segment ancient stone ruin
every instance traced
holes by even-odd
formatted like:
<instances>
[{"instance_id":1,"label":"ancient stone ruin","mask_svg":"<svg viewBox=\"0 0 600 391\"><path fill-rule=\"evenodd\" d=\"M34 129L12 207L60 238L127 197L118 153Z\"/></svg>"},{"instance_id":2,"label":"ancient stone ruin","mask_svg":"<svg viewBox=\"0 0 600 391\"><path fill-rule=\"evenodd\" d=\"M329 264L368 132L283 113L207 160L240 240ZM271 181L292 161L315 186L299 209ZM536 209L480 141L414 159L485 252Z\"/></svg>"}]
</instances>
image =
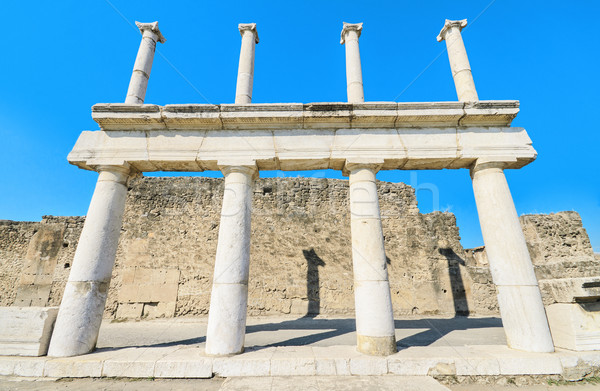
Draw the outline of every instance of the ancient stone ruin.
<instances>
[{"instance_id":1,"label":"ancient stone ruin","mask_svg":"<svg viewBox=\"0 0 600 391\"><path fill-rule=\"evenodd\" d=\"M459 102L364 102L359 46L362 24L344 24L340 42L345 45L348 102L251 104L255 46L259 42L255 24L239 24L242 41L235 104L176 104L161 106L144 103L156 42L165 43L157 23L138 23L142 37L125 103L96 104L91 113L101 130L82 132L67 160L73 165L100 173L86 218L46 216L41 223L2 222L2 306L60 306L47 354L56 357L83 355L94 350L103 317L133 319L208 314L205 355L224 356L243 353L247 314L352 315L356 318L357 351L366 355L387 356L397 353L394 315L501 315L509 348L547 354L558 344L577 350L598 346L597 329L561 332L575 324L565 321L565 314L581 323L595 314L600 289L598 264L577 212L518 217L503 170L523 168L538 156L525 129L509 126L519 111L519 101L479 101L461 34L467 21L446 21L437 41L445 40ZM378 170L418 170L422 169L469 169L486 248L462 249L454 215L447 213L420 214L412 187L375 180ZM350 180L258 178L261 170L313 170L340 169ZM143 178L143 172L221 170L225 179L191 178Z\"/></svg>"}]
</instances>

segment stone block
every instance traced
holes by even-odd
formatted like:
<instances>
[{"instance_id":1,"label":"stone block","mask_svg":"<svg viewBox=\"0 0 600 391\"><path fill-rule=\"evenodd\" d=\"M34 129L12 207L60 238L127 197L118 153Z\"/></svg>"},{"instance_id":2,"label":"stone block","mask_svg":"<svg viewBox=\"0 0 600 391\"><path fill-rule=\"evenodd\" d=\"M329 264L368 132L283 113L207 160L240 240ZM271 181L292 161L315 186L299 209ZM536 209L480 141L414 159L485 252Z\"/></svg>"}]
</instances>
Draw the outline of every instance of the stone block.
<instances>
[{"instance_id":1,"label":"stone block","mask_svg":"<svg viewBox=\"0 0 600 391\"><path fill-rule=\"evenodd\" d=\"M316 360L311 347L288 347L284 348L278 348L273 355L271 362L271 375L274 376L304 376L302 375L312 376L316 374Z\"/></svg>"},{"instance_id":2,"label":"stone block","mask_svg":"<svg viewBox=\"0 0 600 391\"><path fill-rule=\"evenodd\" d=\"M267 349L248 350L244 353L235 356L214 358L213 363L213 371L215 375L226 377L253 376L266 376L273 375L271 365L272 358L275 352L275 348L265 348Z\"/></svg>"},{"instance_id":3,"label":"stone block","mask_svg":"<svg viewBox=\"0 0 600 391\"><path fill-rule=\"evenodd\" d=\"M58 307L0 307L0 355L31 356L41 356L47 353L49 343L58 311Z\"/></svg>"},{"instance_id":4,"label":"stone block","mask_svg":"<svg viewBox=\"0 0 600 391\"><path fill-rule=\"evenodd\" d=\"M156 362L154 372L154 377L159 378L211 378L213 375L213 359L204 355L203 349L197 348L181 348L163 357Z\"/></svg>"},{"instance_id":5,"label":"stone block","mask_svg":"<svg viewBox=\"0 0 600 391\"><path fill-rule=\"evenodd\" d=\"M49 299L51 288L51 284L44 285L21 285L17 288L17 292L14 304L15 306L26 307L45 307L47 304Z\"/></svg>"},{"instance_id":6,"label":"stone block","mask_svg":"<svg viewBox=\"0 0 600 391\"><path fill-rule=\"evenodd\" d=\"M594 302L592 303L558 303L552 304L546 307L546 312L553 340L556 347L579 351L588 350L600 350L600 302Z\"/></svg>"},{"instance_id":7,"label":"stone block","mask_svg":"<svg viewBox=\"0 0 600 391\"><path fill-rule=\"evenodd\" d=\"M600 276L596 277L565 278L553 279L547 279L539 280L540 289L545 296L549 296L553 298L556 303L574 303L578 300L584 299L582 300L600 299Z\"/></svg>"},{"instance_id":8,"label":"stone block","mask_svg":"<svg viewBox=\"0 0 600 391\"><path fill-rule=\"evenodd\" d=\"M164 303L166 302L151 303L147 303L143 304L143 309L142 316L145 318L151 318L149 319L158 318L173 317L175 313L176 305L175 301Z\"/></svg>"},{"instance_id":9,"label":"stone block","mask_svg":"<svg viewBox=\"0 0 600 391\"><path fill-rule=\"evenodd\" d=\"M353 357L350 361L350 369L351 375L358 375L371 376L384 375L388 373L388 362L386 357L374 357L362 355L361 356Z\"/></svg>"},{"instance_id":10,"label":"stone block","mask_svg":"<svg viewBox=\"0 0 600 391\"><path fill-rule=\"evenodd\" d=\"M85 355L82 356L48 360L45 365L44 372L44 376L49 377L62 378L69 377L73 378L92 377L102 377L103 360Z\"/></svg>"},{"instance_id":11,"label":"stone block","mask_svg":"<svg viewBox=\"0 0 600 391\"><path fill-rule=\"evenodd\" d=\"M102 371L102 376L111 377L134 377L141 378L154 376L155 363L159 360L167 356L177 350L179 346L169 346L171 347L150 348L132 348L120 350L115 356L105 360Z\"/></svg>"},{"instance_id":12,"label":"stone block","mask_svg":"<svg viewBox=\"0 0 600 391\"><path fill-rule=\"evenodd\" d=\"M142 312L144 307L144 303L119 303L117 308L116 319L138 319L142 317Z\"/></svg>"}]
</instances>

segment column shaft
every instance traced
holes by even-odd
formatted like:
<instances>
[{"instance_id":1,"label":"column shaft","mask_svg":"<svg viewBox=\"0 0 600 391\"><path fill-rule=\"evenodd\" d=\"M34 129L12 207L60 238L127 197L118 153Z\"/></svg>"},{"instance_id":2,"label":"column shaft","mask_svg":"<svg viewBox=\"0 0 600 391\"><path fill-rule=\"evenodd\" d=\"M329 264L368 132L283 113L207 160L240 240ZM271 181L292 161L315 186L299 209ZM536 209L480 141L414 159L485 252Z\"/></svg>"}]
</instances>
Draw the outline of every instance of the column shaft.
<instances>
[{"instance_id":1,"label":"column shaft","mask_svg":"<svg viewBox=\"0 0 600 391\"><path fill-rule=\"evenodd\" d=\"M349 168L352 247L354 279L356 324L358 350L363 353L373 355L388 355L396 352L395 328L387 268L375 175L375 170L371 167L360 166Z\"/></svg>"},{"instance_id":2,"label":"column shaft","mask_svg":"<svg viewBox=\"0 0 600 391\"><path fill-rule=\"evenodd\" d=\"M350 24L344 23L344 28L342 32L342 43L345 44L346 62L347 90L347 98L349 103L359 103L364 102L364 95L360 54L359 45L359 40L360 32L362 29L362 23L358 24Z\"/></svg>"},{"instance_id":3,"label":"column shaft","mask_svg":"<svg viewBox=\"0 0 600 391\"><path fill-rule=\"evenodd\" d=\"M116 255L127 191L126 183L130 169L119 167L100 167L99 176L74 257L70 274L66 285L48 352L49 356L62 357L79 355L91 352L96 344Z\"/></svg>"},{"instance_id":4,"label":"column shaft","mask_svg":"<svg viewBox=\"0 0 600 391\"><path fill-rule=\"evenodd\" d=\"M225 355L241 353L244 349L248 291L252 190L253 176L256 172L252 167L224 167L225 184L214 273L207 332L206 353L210 355Z\"/></svg>"},{"instance_id":5,"label":"column shaft","mask_svg":"<svg viewBox=\"0 0 600 391\"><path fill-rule=\"evenodd\" d=\"M521 350L535 352L553 352L554 348L539 288L525 239L503 170L499 163L483 163L475 166L471 171L473 186L482 233L494 284L497 286L499 307L509 347Z\"/></svg>"},{"instance_id":6,"label":"column shaft","mask_svg":"<svg viewBox=\"0 0 600 391\"><path fill-rule=\"evenodd\" d=\"M472 75L471 69L466 50L461 33L461 29L467 25L466 20L458 21L454 21L446 20L445 25L438 37L438 41L445 40L452 74L454 81L457 94L459 101L466 101L471 102L479 100Z\"/></svg>"},{"instance_id":7,"label":"column shaft","mask_svg":"<svg viewBox=\"0 0 600 391\"><path fill-rule=\"evenodd\" d=\"M142 33L142 38L135 62L126 97L125 103L132 104L143 104L144 102L148 81L152 66L157 41L163 43L166 41L158 29L158 23L143 23L135 22Z\"/></svg>"},{"instance_id":8,"label":"column shaft","mask_svg":"<svg viewBox=\"0 0 600 391\"><path fill-rule=\"evenodd\" d=\"M255 45L258 41L258 37L256 34L256 24L241 24L239 28L242 35L242 42L239 61L238 75L237 80L236 89L235 104L250 104L252 100L254 66L255 50Z\"/></svg>"}]
</instances>

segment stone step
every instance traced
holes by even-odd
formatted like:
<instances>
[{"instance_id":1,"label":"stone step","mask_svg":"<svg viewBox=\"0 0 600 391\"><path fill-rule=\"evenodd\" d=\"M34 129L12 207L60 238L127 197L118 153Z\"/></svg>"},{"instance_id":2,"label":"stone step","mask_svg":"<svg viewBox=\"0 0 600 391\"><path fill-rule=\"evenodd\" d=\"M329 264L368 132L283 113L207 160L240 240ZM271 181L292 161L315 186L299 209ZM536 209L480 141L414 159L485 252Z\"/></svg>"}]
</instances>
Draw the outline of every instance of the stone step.
<instances>
[{"instance_id":1,"label":"stone step","mask_svg":"<svg viewBox=\"0 0 600 391\"><path fill-rule=\"evenodd\" d=\"M67 358L0 356L0 376L49 377L69 377L170 378L253 377L304 376L368 376L391 375L414 376L455 375L461 376L536 375L566 375L570 377L600 369L600 352L579 352L560 350L554 353L530 353L510 349L504 346L492 345L432 347L408 347L389 357L373 357L358 353L354 346L334 346L268 347L248 349L244 354L230 357L206 357L202 345L172 345L174 346L101 349L91 354Z\"/></svg>"}]
</instances>

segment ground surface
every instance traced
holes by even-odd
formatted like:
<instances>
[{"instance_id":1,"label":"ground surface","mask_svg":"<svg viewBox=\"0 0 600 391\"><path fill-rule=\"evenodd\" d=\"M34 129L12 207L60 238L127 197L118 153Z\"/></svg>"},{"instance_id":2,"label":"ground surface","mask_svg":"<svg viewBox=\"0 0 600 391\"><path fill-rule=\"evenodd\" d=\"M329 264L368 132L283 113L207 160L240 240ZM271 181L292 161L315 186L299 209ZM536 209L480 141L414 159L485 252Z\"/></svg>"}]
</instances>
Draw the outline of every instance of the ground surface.
<instances>
[{"instance_id":1,"label":"ground surface","mask_svg":"<svg viewBox=\"0 0 600 391\"><path fill-rule=\"evenodd\" d=\"M210 391L247 390L357 390L432 391L441 390L464 391L489 390L507 391L512 390L536 391L549 390L572 390L577 391L600 390L600 385L583 382L565 385L548 385L546 379L540 377L535 385L527 379L519 383L529 385L518 387L514 385L477 384L441 385L432 378L423 376L417 377L386 375L382 376L312 376L290 377L242 377L203 379L143 379L111 378L96 379L0 378L0 390L141 390L148 391L161 390L206 390ZM355 345L356 340L354 318L289 317L249 317L245 347L252 348L279 346L318 346ZM420 317L396 320L396 335L399 349L410 346L428 346L449 349L466 345L505 345L505 339L500 318L448 318ZM178 318L135 322L117 322L105 321L102 325L97 347L108 350L130 347L163 347L181 345L202 348L205 342L206 318Z\"/></svg>"},{"instance_id":2,"label":"ground surface","mask_svg":"<svg viewBox=\"0 0 600 391\"><path fill-rule=\"evenodd\" d=\"M439 385L431 378L420 378L396 376L354 376L350 377L322 377L234 378L226 379L218 378L198 380L102 379L51 380L49 379L27 380L16 378L0 378L0 390L78 390L95 391L99 390L114 391L129 391L133 390L156 391L186 390L223 391L243 390L250 391L265 391L310 390L319 391L323 390L364 391L378 390L385 391L434 391L438 390L465 391L491 390L496 391L534 391L559 390L588 391L600 389L600 385L581 383L557 386L540 384L518 387L514 385L484 385L478 384L449 386L449 388Z\"/></svg>"}]
</instances>

